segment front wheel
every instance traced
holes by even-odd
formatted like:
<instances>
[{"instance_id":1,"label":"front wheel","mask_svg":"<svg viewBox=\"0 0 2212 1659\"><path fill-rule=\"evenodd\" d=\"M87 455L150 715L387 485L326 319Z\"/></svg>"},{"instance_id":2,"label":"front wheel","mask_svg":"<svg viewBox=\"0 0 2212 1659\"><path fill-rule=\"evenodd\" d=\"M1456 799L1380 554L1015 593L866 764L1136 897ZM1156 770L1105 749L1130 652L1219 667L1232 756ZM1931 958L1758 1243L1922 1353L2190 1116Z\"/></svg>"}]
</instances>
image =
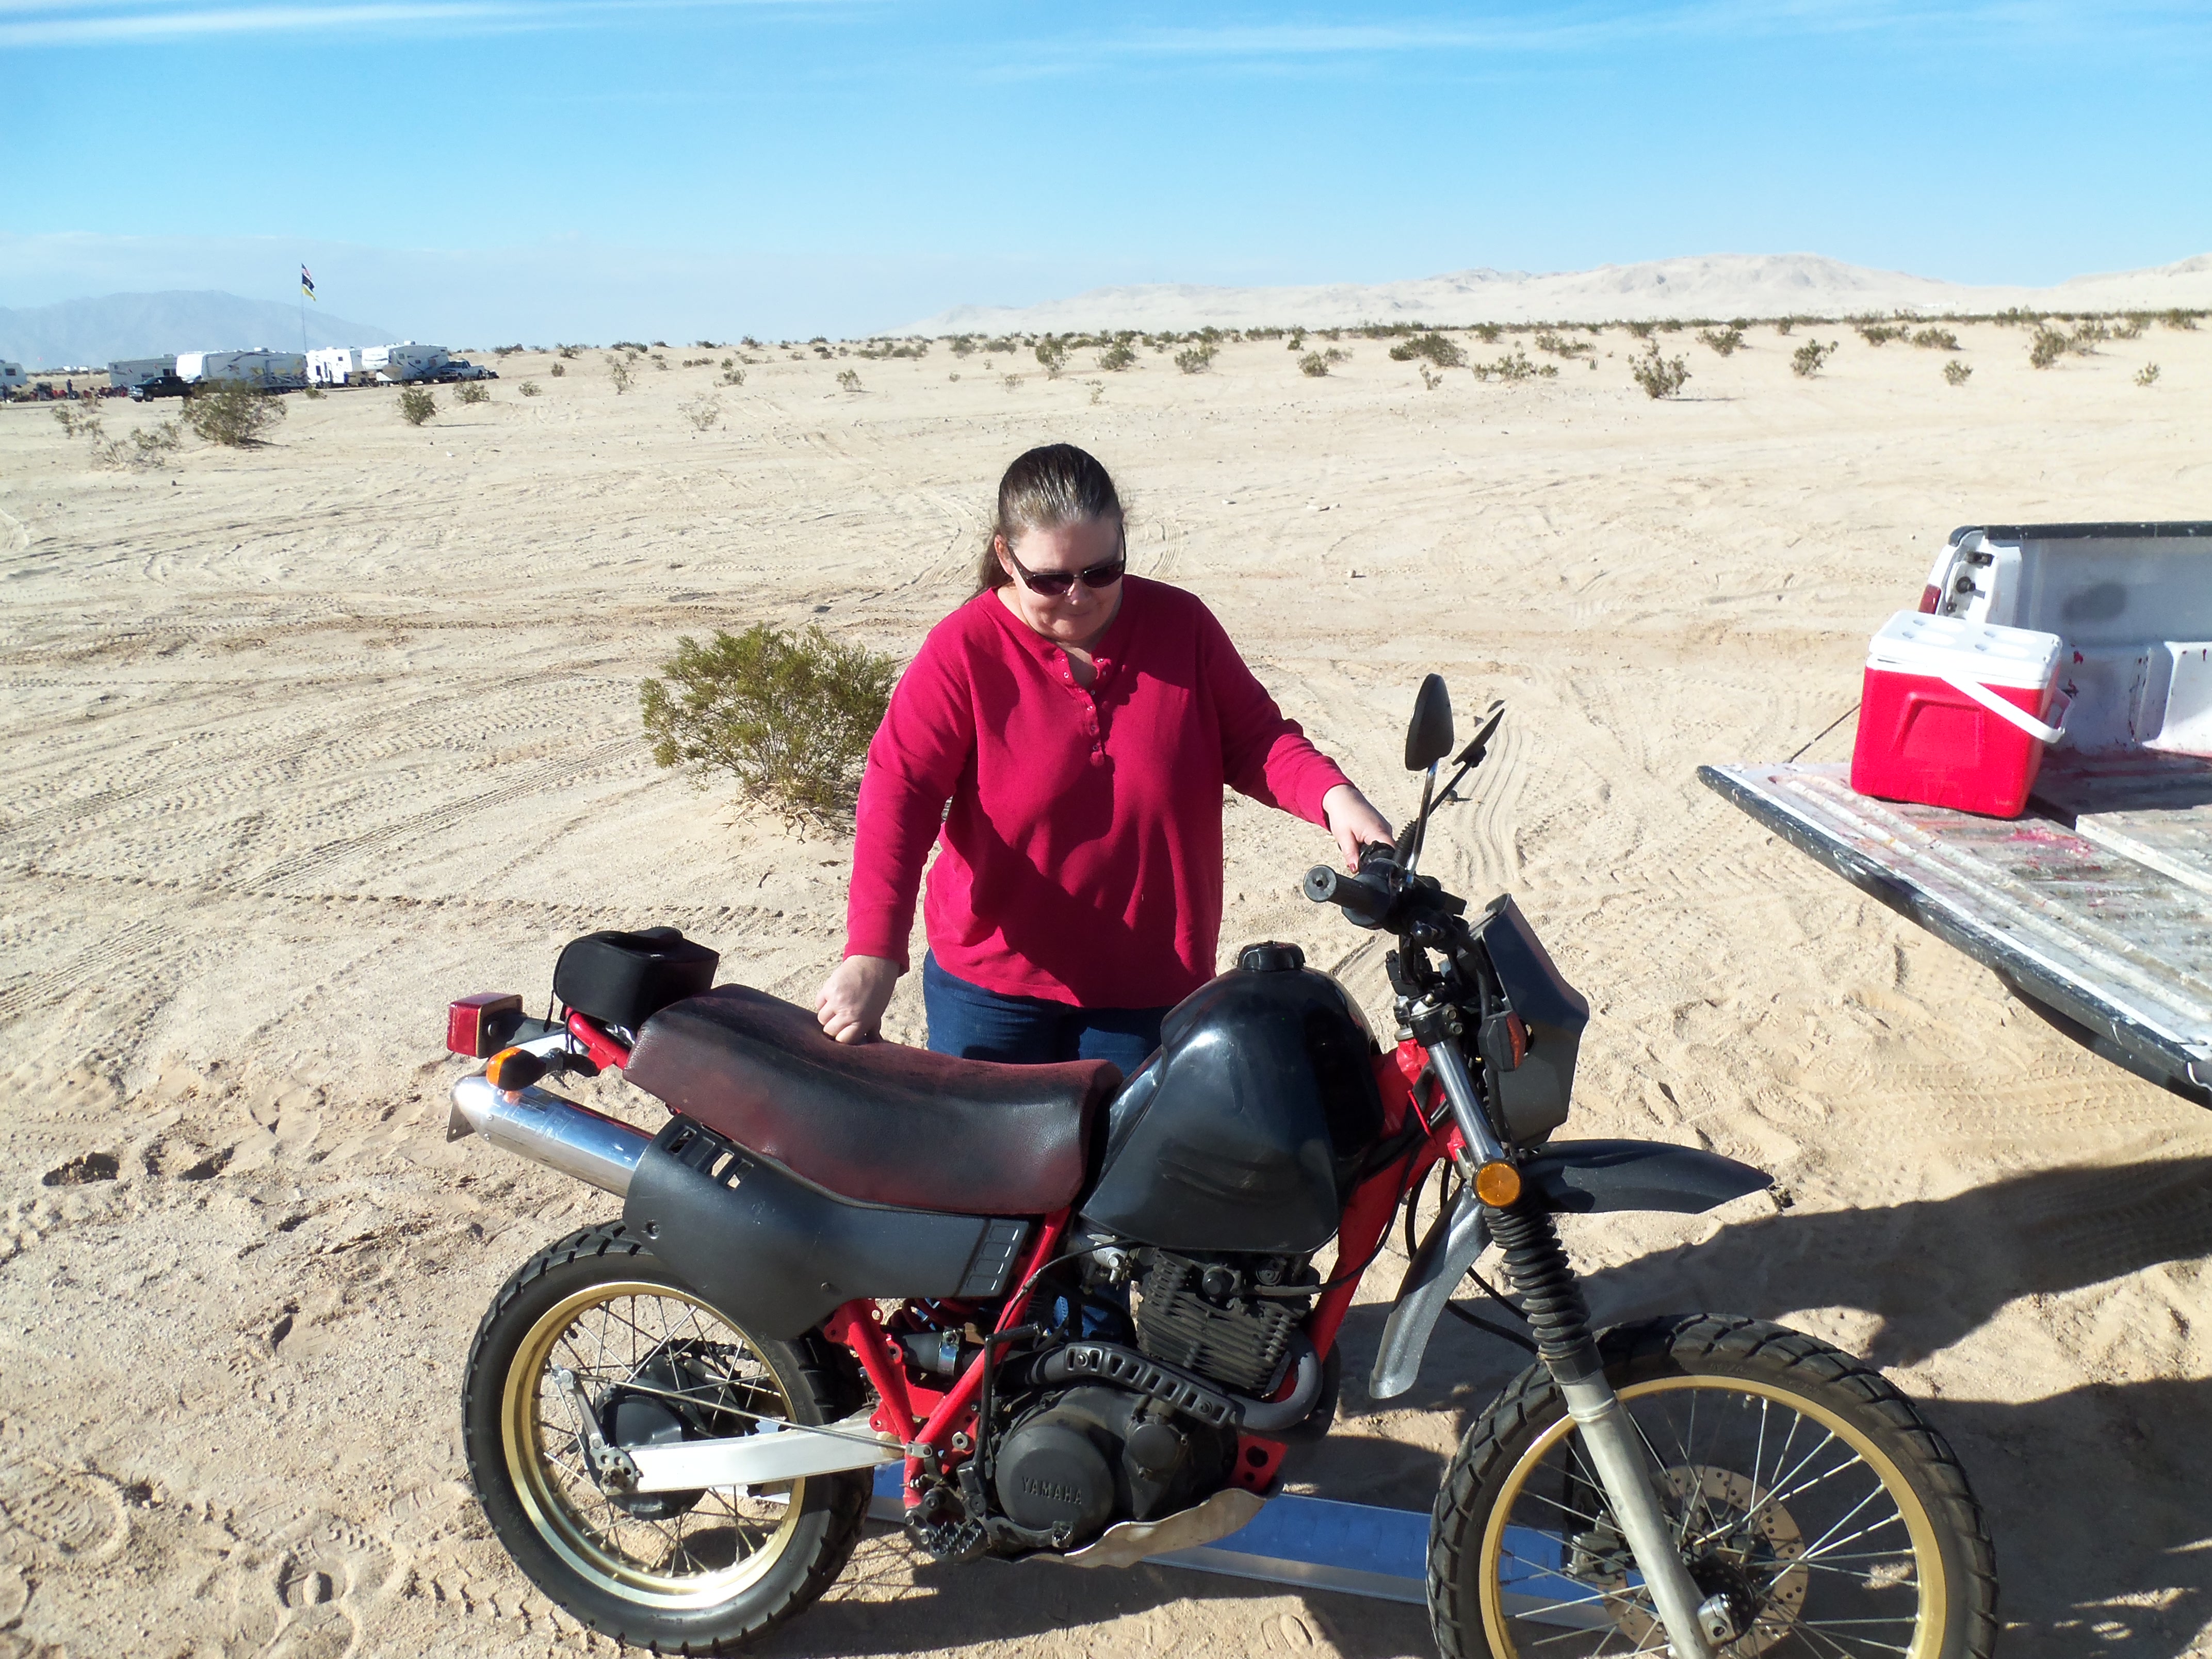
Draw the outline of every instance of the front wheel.
<instances>
[{"instance_id":1,"label":"front wheel","mask_svg":"<svg viewBox=\"0 0 2212 1659\"><path fill-rule=\"evenodd\" d=\"M836 1577L859 1538L869 1493L866 1473L815 1476L756 1487L647 1494L609 1492L592 1478L586 1452L586 1411L606 1442L617 1446L744 1435L764 1420L821 1425L838 1416L840 1384L807 1346L756 1339L681 1285L624 1226L582 1231L542 1252L510 1277L483 1319L470 1353L464 1396L465 1449L477 1492L495 1534L530 1579L585 1624L627 1644L694 1655L721 1652L792 1616Z\"/></svg>"},{"instance_id":2,"label":"front wheel","mask_svg":"<svg viewBox=\"0 0 2212 1659\"><path fill-rule=\"evenodd\" d=\"M1722 1659L1987 1659L1996 1638L1994 1557L1980 1511L1949 1449L1884 1377L1842 1352L1784 1328L1745 1318L1687 1315L1619 1327L1599 1338L1607 1376L1651 1454L1662 1504L1694 1581L1734 1634L1712 1645ZM1434 1510L1427 1581L1432 1626L1445 1659L1595 1659L1668 1652L1667 1637L1552 1377L1538 1365L1522 1373L1468 1434L1449 1467Z\"/></svg>"}]
</instances>

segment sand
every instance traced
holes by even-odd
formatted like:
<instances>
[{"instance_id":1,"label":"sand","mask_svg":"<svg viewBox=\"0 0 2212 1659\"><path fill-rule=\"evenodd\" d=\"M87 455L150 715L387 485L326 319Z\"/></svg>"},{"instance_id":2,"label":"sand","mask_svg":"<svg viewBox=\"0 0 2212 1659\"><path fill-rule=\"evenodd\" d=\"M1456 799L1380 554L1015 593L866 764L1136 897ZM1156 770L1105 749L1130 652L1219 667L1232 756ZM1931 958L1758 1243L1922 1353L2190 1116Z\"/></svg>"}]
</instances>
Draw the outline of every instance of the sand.
<instances>
[{"instance_id":1,"label":"sand","mask_svg":"<svg viewBox=\"0 0 2212 1659\"><path fill-rule=\"evenodd\" d=\"M1825 375L1798 380L1771 329L1724 361L1682 334L1689 395L1654 404L1628 383L1626 336L1607 333L1595 368L1517 387L1453 374L1433 392L1367 340L1327 380L1302 378L1279 343L1233 346L1195 378L1152 354L1122 375L975 358L761 362L704 434L678 414L715 370L648 371L617 398L599 359L505 358L489 403L409 428L384 391L300 399L262 450L190 448L167 473L97 471L45 410L0 410L0 586L7 736L0 757L3 1215L0 1224L0 1654L529 1654L595 1647L514 1571L473 1509L457 1443L460 1369L479 1313L511 1269L611 1203L474 1140L445 1143L443 1003L477 988L545 994L556 946L594 926L674 923L722 951L724 975L805 1000L838 951L848 852L653 769L638 733L637 684L686 635L766 618L906 653L964 592L991 482L1020 447L1060 437L1094 447L1128 490L1133 568L1202 594L1288 709L1393 812L1413 793L1395 760L1419 676L1441 670L1463 715L1502 696L1511 714L1478 802L1443 821L1431 867L1476 901L1512 889L1593 1009L1572 1131L1705 1145L1771 1169L1794 1202L1746 1200L1716 1217L1577 1221L1570 1239L1605 1316L1703 1306L1785 1319L1880 1363L1954 1440L1990 1512L2010 1656L2212 1652L2212 1504L2203 1476L2212 1395L2212 1117L2070 1047L1971 963L1769 837L1693 780L1698 763L1785 757L1852 707L1863 643L1960 522L2204 516L2212 502L2212 334L2159 331L2034 373L2018 330L1962 328L1972 381L1948 387L1939 352L1845 342ZM1091 1576L1049 1565L921 1565L878 1534L830 1598L764 1647L771 1655L1428 1653L1419 1610L1155 1568ZM1461 1327L1441 1333L1416 1392L1384 1410L1349 1385L1339 1436L1295 1469L1304 1491L1425 1508L1444 1457L1517 1356ZM1321 832L1240 800L1229 809L1225 943L1285 937L1385 1009L1377 947L1297 894ZM1371 1304L1351 1322L1348 1375L1364 1375L1381 1321ZM659 1109L610 1078L591 1097L654 1123ZM920 1034L909 987L892 1031ZM1848 752L1848 720L1812 757Z\"/></svg>"}]
</instances>

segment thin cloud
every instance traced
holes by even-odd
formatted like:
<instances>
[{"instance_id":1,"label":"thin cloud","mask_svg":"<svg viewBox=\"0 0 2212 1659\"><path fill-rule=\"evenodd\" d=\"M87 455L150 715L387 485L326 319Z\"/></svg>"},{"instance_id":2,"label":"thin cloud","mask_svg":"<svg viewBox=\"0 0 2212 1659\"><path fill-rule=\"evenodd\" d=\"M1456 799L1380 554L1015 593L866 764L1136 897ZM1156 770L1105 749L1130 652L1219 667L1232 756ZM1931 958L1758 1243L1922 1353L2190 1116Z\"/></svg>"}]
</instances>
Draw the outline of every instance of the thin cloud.
<instances>
[{"instance_id":1,"label":"thin cloud","mask_svg":"<svg viewBox=\"0 0 2212 1659\"><path fill-rule=\"evenodd\" d=\"M820 9L830 0L581 0L574 4L550 0L337 0L336 3L112 8L109 0L0 0L0 15L15 15L20 21L0 21L0 46L97 45L228 35L355 31L385 32L487 32L586 27L638 15L678 11L766 9Z\"/></svg>"}]
</instances>

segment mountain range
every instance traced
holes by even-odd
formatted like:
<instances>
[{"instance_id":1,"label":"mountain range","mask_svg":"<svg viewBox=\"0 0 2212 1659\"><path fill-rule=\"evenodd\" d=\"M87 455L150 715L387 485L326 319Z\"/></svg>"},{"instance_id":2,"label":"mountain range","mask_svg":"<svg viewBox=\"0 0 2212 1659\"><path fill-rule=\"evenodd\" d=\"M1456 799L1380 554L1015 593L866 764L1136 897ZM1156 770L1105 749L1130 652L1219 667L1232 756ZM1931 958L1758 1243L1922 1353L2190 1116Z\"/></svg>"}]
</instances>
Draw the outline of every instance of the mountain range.
<instances>
[{"instance_id":1,"label":"mountain range","mask_svg":"<svg viewBox=\"0 0 2212 1659\"><path fill-rule=\"evenodd\" d=\"M105 365L113 361L199 350L252 349L299 349L303 322L297 307L245 298L220 290L107 295L25 309L0 309L0 359L21 363L28 369ZM323 313L312 301L306 307L305 335L309 348L385 343L401 337L376 325L359 324Z\"/></svg>"},{"instance_id":2,"label":"mountain range","mask_svg":"<svg viewBox=\"0 0 2212 1659\"><path fill-rule=\"evenodd\" d=\"M2016 307L2052 313L2212 307L2212 254L2154 269L2075 277L2051 287L1972 287L1800 253L1779 255L1713 254L1546 275L1478 269L1385 284L1235 288L1166 284L1099 288L1069 298L1020 307L963 305L917 322L902 332L929 337L966 332L1149 331L1280 325L1322 327L1417 321L1441 325L1505 323L1838 316L1871 313L1990 313Z\"/></svg>"}]
</instances>

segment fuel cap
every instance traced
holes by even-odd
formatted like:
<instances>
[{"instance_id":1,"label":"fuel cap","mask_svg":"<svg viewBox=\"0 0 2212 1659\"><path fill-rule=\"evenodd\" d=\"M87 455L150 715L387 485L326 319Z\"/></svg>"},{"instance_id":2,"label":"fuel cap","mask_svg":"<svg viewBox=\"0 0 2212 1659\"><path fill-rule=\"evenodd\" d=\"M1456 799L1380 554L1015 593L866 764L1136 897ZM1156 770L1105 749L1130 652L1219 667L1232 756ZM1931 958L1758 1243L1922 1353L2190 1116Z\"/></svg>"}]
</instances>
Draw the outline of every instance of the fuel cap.
<instances>
[{"instance_id":1,"label":"fuel cap","mask_svg":"<svg viewBox=\"0 0 2212 1659\"><path fill-rule=\"evenodd\" d=\"M1238 966L1245 971L1263 973L1293 971L1304 968L1305 961L1302 950L1296 944L1269 941L1246 945L1238 955Z\"/></svg>"}]
</instances>

